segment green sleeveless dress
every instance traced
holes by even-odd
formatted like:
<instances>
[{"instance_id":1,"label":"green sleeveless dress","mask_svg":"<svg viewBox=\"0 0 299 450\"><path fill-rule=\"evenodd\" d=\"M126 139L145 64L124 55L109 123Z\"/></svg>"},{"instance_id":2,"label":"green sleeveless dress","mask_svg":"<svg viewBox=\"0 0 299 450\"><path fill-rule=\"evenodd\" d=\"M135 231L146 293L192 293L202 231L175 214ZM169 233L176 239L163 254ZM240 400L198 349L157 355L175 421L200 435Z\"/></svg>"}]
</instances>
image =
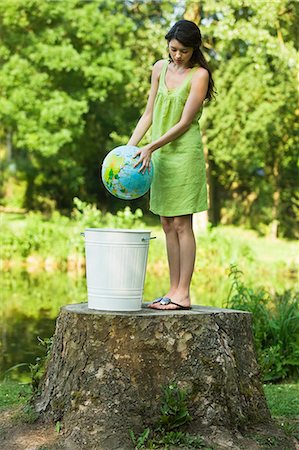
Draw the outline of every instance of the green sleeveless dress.
<instances>
[{"instance_id":1,"label":"green sleeveless dress","mask_svg":"<svg viewBox=\"0 0 299 450\"><path fill-rule=\"evenodd\" d=\"M153 213L161 216L170 217L185 215L208 210L205 162L201 134L199 126L199 120L202 114L202 107L186 132L170 143L153 152L152 157L154 172L150 195L150 209ZM164 134L180 120L190 89L192 75L197 68L192 68L181 85L174 89L168 89L165 82L165 76L169 62L166 60L160 75L159 85L155 100L152 125L152 139L156 140Z\"/></svg>"}]
</instances>

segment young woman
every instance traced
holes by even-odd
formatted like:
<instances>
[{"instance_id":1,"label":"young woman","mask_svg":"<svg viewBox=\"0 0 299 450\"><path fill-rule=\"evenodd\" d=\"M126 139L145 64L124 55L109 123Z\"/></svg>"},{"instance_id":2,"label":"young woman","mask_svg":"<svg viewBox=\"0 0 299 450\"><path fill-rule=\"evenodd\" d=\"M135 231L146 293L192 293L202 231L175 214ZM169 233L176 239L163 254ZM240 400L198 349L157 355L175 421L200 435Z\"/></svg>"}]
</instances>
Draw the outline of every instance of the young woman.
<instances>
[{"instance_id":1,"label":"young woman","mask_svg":"<svg viewBox=\"0 0 299 450\"><path fill-rule=\"evenodd\" d=\"M140 156L135 167L141 163L140 171L148 170L151 158L154 165L154 173L150 197L150 210L159 216L165 233L170 277L170 287L167 293L153 301L149 306L156 309L191 309L190 285L195 263L196 245L192 225L192 213L208 210L205 165L201 135L198 122L202 113L203 101L212 99L214 86L210 69L200 49L201 35L199 28L192 22L180 19L165 36L168 43L169 60L159 60L153 67L150 92L146 108L127 145L137 145L152 124L152 142L138 150L135 157Z\"/></svg>"}]
</instances>

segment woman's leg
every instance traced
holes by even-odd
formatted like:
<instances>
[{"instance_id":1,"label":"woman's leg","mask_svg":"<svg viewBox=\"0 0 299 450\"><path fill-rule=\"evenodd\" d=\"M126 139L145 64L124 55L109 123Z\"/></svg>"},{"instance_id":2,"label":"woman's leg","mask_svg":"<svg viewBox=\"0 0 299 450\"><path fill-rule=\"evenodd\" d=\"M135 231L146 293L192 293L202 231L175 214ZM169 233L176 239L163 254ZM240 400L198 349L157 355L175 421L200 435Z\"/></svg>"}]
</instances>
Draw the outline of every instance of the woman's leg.
<instances>
[{"instance_id":1,"label":"woman's leg","mask_svg":"<svg viewBox=\"0 0 299 450\"><path fill-rule=\"evenodd\" d=\"M179 242L177 234L174 225L174 218L170 217L161 217L161 221L163 229L166 239L166 245L168 261L169 268L170 282L170 289L166 295L173 295L178 287L180 278L180 253Z\"/></svg>"},{"instance_id":2,"label":"woman's leg","mask_svg":"<svg viewBox=\"0 0 299 450\"><path fill-rule=\"evenodd\" d=\"M161 222L166 239L166 245L168 261L169 268L170 282L170 288L168 292L164 294L166 298L174 295L178 287L180 279L180 252L179 241L177 233L174 226L174 217L161 217ZM159 308L159 304L153 304L149 307Z\"/></svg>"},{"instance_id":3,"label":"woman's leg","mask_svg":"<svg viewBox=\"0 0 299 450\"><path fill-rule=\"evenodd\" d=\"M174 229L178 240L179 248L179 280L176 291L170 296L171 300L183 306L189 306L191 301L190 298L190 286L194 268L196 249L196 244L192 226L192 215L174 217L173 222ZM178 308L174 304L164 305L159 306L160 309L174 309Z\"/></svg>"},{"instance_id":4,"label":"woman's leg","mask_svg":"<svg viewBox=\"0 0 299 450\"><path fill-rule=\"evenodd\" d=\"M181 297L182 301L187 296L190 302L190 286L194 268L196 252L196 243L193 230L192 223L192 215L176 217L174 221L175 227L178 235L180 250L180 279L178 288L176 292L176 297Z\"/></svg>"}]
</instances>

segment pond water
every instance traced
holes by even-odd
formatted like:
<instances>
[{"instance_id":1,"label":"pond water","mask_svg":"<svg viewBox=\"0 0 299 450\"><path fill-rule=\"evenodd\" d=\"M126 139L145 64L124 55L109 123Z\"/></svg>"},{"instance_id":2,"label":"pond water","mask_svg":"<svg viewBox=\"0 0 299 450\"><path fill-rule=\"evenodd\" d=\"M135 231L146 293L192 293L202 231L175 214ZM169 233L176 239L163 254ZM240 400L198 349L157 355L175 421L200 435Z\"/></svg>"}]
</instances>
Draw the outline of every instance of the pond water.
<instances>
[{"instance_id":1,"label":"pond water","mask_svg":"<svg viewBox=\"0 0 299 450\"><path fill-rule=\"evenodd\" d=\"M76 274L70 274L63 272L48 273L44 272L31 273L15 271L1 273L2 296L1 307L1 349L0 372L1 378L6 377L21 381L28 381L29 364L35 364L36 357L45 355L45 350L37 338L44 339L51 337L54 333L56 318L62 305L86 301L85 284L85 278Z\"/></svg>"}]
</instances>

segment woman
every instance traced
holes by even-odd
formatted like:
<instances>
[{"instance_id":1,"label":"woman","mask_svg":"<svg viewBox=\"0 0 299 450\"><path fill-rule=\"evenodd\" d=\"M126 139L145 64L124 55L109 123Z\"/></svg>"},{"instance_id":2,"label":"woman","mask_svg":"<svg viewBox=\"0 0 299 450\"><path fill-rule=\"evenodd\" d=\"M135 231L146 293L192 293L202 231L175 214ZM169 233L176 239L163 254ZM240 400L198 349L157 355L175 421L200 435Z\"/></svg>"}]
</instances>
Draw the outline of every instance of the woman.
<instances>
[{"instance_id":1,"label":"woman","mask_svg":"<svg viewBox=\"0 0 299 450\"><path fill-rule=\"evenodd\" d=\"M140 156L135 166L141 164L140 171L147 171L152 157L154 172L150 198L150 210L154 213L160 215L162 225L165 233L170 277L170 287L168 292L151 303L149 307L161 310L178 309L190 309L190 287L195 261L196 247L192 224L192 213L207 210L207 197L205 163L200 131L198 123L205 99L212 100L214 85L211 72L200 49L201 35L199 28L192 22L185 20L179 20L166 35L169 52L169 60L159 60L153 67L150 92L146 108L127 145L137 145L152 124L152 142L138 150L135 157Z\"/></svg>"}]
</instances>

